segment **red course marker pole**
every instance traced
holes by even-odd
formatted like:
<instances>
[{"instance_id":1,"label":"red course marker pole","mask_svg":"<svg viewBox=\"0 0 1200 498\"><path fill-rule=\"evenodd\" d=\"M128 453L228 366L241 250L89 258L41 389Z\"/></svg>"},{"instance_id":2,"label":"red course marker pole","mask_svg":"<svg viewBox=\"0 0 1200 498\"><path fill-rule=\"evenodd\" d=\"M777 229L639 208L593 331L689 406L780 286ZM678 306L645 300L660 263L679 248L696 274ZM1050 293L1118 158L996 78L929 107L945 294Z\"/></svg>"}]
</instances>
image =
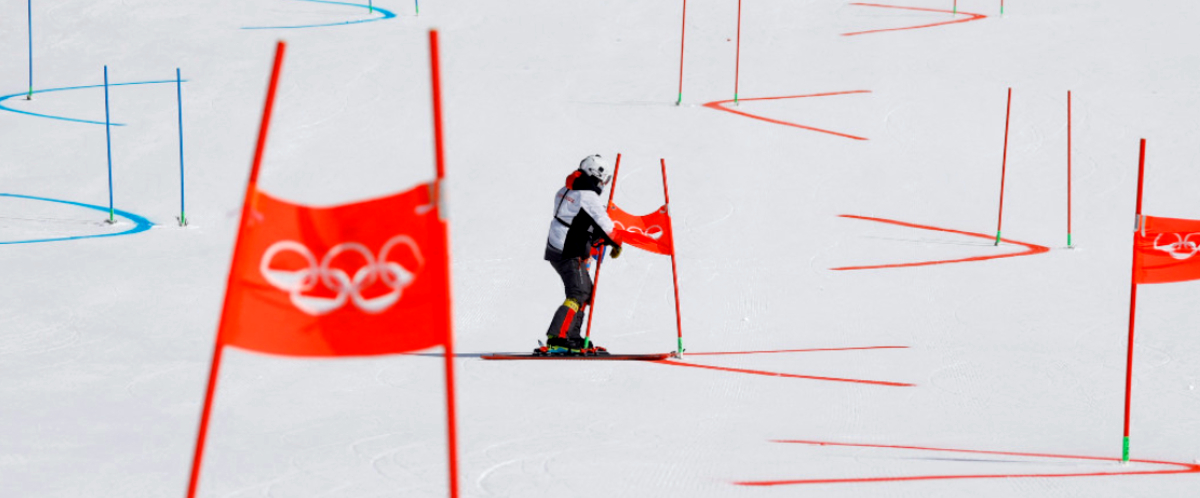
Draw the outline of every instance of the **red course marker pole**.
<instances>
[{"instance_id":1,"label":"red course marker pole","mask_svg":"<svg viewBox=\"0 0 1200 498\"><path fill-rule=\"evenodd\" d=\"M1009 131L1009 121L1011 113L1011 102L1012 90L1010 86L1008 90L1008 101L1006 113L1006 119L1002 165L1002 175L1000 189L999 211L995 244L997 247L1001 241L1001 230L1003 206L1005 177L1006 171L1007 150Z\"/></svg>"},{"instance_id":2,"label":"red course marker pole","mask_svg":"<svg viewBox=\"0 0 1200 498\"><path fill-rule=\"evenodd\" d=\"M678 284L675 252L676 252L672 222L665 164L665 159L660 159L663 180L665 204L667 208L667 214L668 232L672 238L671 245L671 257L677 326L677 357L682 358L684 349L682 345L682 338L681 317L678 292Z\"/></svg>"},{"instance_id":3,"label":"red course marker pole","mask_svg":"<svg viewBox=\"0 0 1200 498\"><path fill-rule=\"evenodd\" d=\"M734 104L738 105L738 89L740 73L740 31L741 23L742 1L738 0L737 34L735 64L735 85Z\"/></svg>"},{"instance_id":4,"label":"red course marker pole","mask_svg":"<svg viewBox=\"0 0 1200 498\"><path fill-rule=\"evenodd\" d=\"M598 287L601 266L603 261L603 252L601 256L597 261L597 267L592 291L588 305L589 312L585 336L585 349L591 348L590 337L590 331L592 320L594 313L594 303ZM616 182L620 163L621 155L619 152L617 155L612 184L610 188L610 195L606 209L611 209L613 204L613 197L615 193Z\"/></svg>"},{"instance_id":5,"label":"red course marker pole","mask_svg":"<svg viewBox=\"0 0 1200 498\"><path fill-rule=\"evenodd\" d=\"M244 199L238 233L235 243L233 259L227 279L226 293L222 310L223 315L230 307L230 295L229 290L232 286L234 279L233 269L238 267L242 232L248 221L252 201L257 192L257 177L261 165L279 77L286 46L281 40L277 46L255 153ZM213 398L215 393L224 343L221 330L218 329L206 392L192 465L187 497L194 498L196 494Z\"/></svg>"},{"instance_id":6,"label":"red course marker pole","mask_svg":"<svg viewBox=\"0 0 1200 498\"><path fill-rule=\"evenodd\" d=\"M1072 247L1071 213L1072 201L1071 197L1072 193L1071 185L1072 173L1072 164L1071 160L1072 152L1072 108L1071 91L1068 91L1068 106L1067 110L1068 116L1068 121L1067 125L1068 137L1067 164L1068 162L1067 181L1067 243L1068 248Z\"/></svg>"},{"instance_id":7,"label":"red course marker pole","mask_svg":"<svg viewBox=\"0 0 1200 498\"><path fill-rule=\"evenodd\" d=\"M684 50L686 26L686 4L687 0L683 0L683 10L681 26L681 52L680 61L679 80L678 93L676 105L680 105L682 98L682 84L683 74L684 54Z\"/></svg>"},{"instance_id":8,"label":"red course marker pole","mask_svg":"<svg viewBox=\"0 0 1200 498\"><path fill-rule=\"evenodd\" d=\"M438 30L430 30L429 33L435 150L436 187L434 193L434 204L438 212L443 238L446 242L447 262L450 262L448 226L441 193L445 174L443 121L441 99L440 68ZM452 311L450 307L450 289L447 288L447 305L444 318L446 334L444 346L444 361L448 426L447 431L448 445L449 495L453 498L459 497L458 476L456 418L454 362L452 323ZM442 276L448 287L451 283L448 263Z\"/></svg>"},{"instance_id":9,"label":"red course marker pole","mask_svg":"<svg viewBox=\"0 0 1200 498\"><path fill-rule=\"evenodd\" d=\"M1144 171L1146 140L1142 138L1140 144L1138 185L1137 192L1135 235L1133 259L1131 274L1131 282L1129 330L1127 349L1127 363L1125 389L1124 424L1122 462L1129 462L1131 392L1134 351L1134 334L1137 288L1136 274L1137 270L1136 235L1144 221L1142 217L1142 199Z\"/></svg>"}]
</instances>

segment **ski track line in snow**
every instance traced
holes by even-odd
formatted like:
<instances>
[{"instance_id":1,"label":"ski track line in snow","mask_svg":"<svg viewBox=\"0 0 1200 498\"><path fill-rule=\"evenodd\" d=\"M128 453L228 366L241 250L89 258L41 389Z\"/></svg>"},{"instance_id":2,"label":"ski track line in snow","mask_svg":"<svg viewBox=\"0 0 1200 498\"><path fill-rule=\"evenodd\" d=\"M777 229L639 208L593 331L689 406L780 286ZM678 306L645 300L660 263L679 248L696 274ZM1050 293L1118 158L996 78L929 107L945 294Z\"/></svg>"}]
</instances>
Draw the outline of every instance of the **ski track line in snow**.
<instances>
[{"instance_id":1,"label":"ski track line in snow","mask_svg":"<svg viewBox=\"0 0 1200 498\"><path fill-rule=\"evenodd\" d=\"M745 486L771 486L813 484L838 484L884 482L965 479L1036 478L1112 476L1129 475L1155 475L1200 473L1200 464L1134 459L1129 459L1130 462L1167 466L1181 467L1177 469L1147 470L1135 470L1108 472L1053 473L1047 474L986 474L964 475L931 475L822 479L809 479L762 481L740 481L733 484ZM983 455L995 455L1109 462L1121 462L1120 458L1012 452L890 445L793 440L776 440L772 442L807 445L912 450L935 452L963 453Z\"/></svg>"},{"instance_id":2,"label":"ski track line in snow","mask_svg":"<svg viewBox=\"0 0 1200 498\"><path fill-rule=\"evenodd\" d=\"M735 101L731 99L727 100L709 102L702 106L717 110L729 112L737 115L781 125L793 127L863 141L868 140L867 138L794 123L786 121L769 118L746 112L735 110L724 105ZM851 91L831 92L813 94L788 96L749 98L738 99L738 102L769 100L794 99L799 98L832 96L867 93L871 93L871 90L855 90Z\"/></svg>"},{"instance_id":3,"label":"ski track line in snow","mask_svg":"<svg viewBox=\"0 0 1200 498\"><path fill-rule=\"evenodd\" d=\"M757 375L831 381L856 383L902 387L914 387L914 384L884 381L841 378L793 374L756 370L686 363L673 360L661 360L654 363L716 370ZM799 349L791 350L766 350L760 351L689 353L688 356L761 354L782 353L844 351L887 349L907 349L909 346L866 346L862 347L830 348Z\"/></svg>"},{"instance_id":4,"label":"ski track line in snow","mask_svg":"<svg viewBox=\"0 0 1200 498\"><path fill-rule=\"evenodd\" d=\"M955 263L972 262L1004 258L1033 255L1048 252L1049 248L1044 246L1001 238L1002 242L1024 246L1028 249L1020 252L985 256L979 256L955 259L907 263L860 266L837 267L830 269L838 271L894 268L924 266ZM916 224L881 218L842 214L840 217L885 223L926 230L946 232L993 240L994 236L977 233Z\"/></svg>"},{"instance_id":5,"label":"ski track line in snow","mask_svg":"<svg viewBox=\"0 0 1200 498\"><path fill-rule=\"evenodd\" d=\"M788 350L740 351L742 352L710 352L688 353L688 356L719 355L765 354L778 353L809 352L838 351L864 350L883 349L907 349L909 346L867 346L863 347L829 348L800 349Z\"/></svg>"},{"instance_id":6,"label":"ski track line in snow","mask_svg":"<svg viewBox=\"0 0 1200 498\"><path fill-rule=\"evenodd\" d=\"M134 222L135 226L122 232L52 238L11 241L0 241L0 245L31 243L51 242L92 238L109 237L139 233L150 229L154 224L144 217L118 209L112 210L116 215ZM10 197L59 203L83 207L108 213L108 208L100 206L70 201L15 194L0 193L0 197Z\"/></svg>"},{"instance_id":7,"label":"ski track line in snow","mask_svg":"<svg viewBox=\"0 0 1200 498\"><path fill-rule=\"evenodd\" d=\"M661 360L650 362L653 363L716 370L728 372L741 373L766 376L828 381L853 383L879 385L897 387L914 387L914 384L894 382L856 379L829 377L793 374L736 368L716 366L685 363L673 360Z\"/></svg>"},{"instance_id":8,"label":"ski track line in snow","mask_svg":"<svg viewBox=\"0 0 1200 498\"><path fill-rule=\"evenodd\" d=\"M51 119L88 124L106 125L105 121L98 121L70 118L65 117L19 110L4 105L4 101L19 96L26 96L30 92L22 92L14 94L0 96L0 110L21 114ZM104 88L103 84L91 85L45 89L32 91L33 94L38 94L52 92L96 88ZM109 87L138 85L155 84L174 84L177 80L161 80L159 81L150 81L119 83L109 83ZM124 124L112 122L110 126L125 126ZM189 80L181 80L181 82L186 82Z\"/></svg>"},{"instance_id":9,"label":"ski track line in snow","mask_svg":"<svg viewBox=\"0 0 1200 498\"><path fill-rule=\"evenodd\" d=\"M986 15L959 11L957 14L972 16L968 18L914 26L863 31L847 33L843 33L842 36L852 36L866 34L896 31L927 28L979 20L987 17ZM956 12L950 10L903 6L863 3L852 3L849 5L858 6L897 9L953 14Z\"/></svg>"},{"instance_id":10,"label":"ski track line in snow","mask_svg":"<svg viewBox=\"0 0 1200 498\"><path fill-rule=\"evenodd\" d=\"M375 6L373 10L380 13L382 17L341 22L306 25L284 26L272 26L242 27L243 30L282 29L295 29L339 26L371 22L395 18L396 14L388 10ZM324 0L298 0L301 1L354 7L371 10L371 6L359 4Z\"/></svg>"}]
</instances>

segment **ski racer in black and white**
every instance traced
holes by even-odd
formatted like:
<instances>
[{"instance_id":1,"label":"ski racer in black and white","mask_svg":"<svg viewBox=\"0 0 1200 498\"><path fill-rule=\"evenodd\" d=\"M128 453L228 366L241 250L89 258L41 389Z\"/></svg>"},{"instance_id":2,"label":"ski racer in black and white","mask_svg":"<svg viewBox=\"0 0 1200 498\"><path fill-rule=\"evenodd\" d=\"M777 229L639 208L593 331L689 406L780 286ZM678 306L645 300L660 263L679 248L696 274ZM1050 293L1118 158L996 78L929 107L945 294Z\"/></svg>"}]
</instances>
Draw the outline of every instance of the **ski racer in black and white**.
<instances>
[{"instance_id":1,"label":"ski racer in black and white","mask_svg":"<svg viewBox=\"0 0 1200 498\"><path fill-rule=\"evenodd\" d=\"M551 221L544 259L549 261L563 281L566 299L556 312L547 332L547 351L556 354L607 354L606 350L597 346L587 347L581 335L581 326L592 294L593 284L588 269L589 257L602 255L605 245L612 245L611 257L618 258L621 252L619 240L614 240L614 224L608 216L606 203L601 199L601 193L611 178L609 164L599 155L591 155L581 161L579 168L567 177L566 185L558 191L555 197L554 216Z\"/></svg>"}]
</instances>

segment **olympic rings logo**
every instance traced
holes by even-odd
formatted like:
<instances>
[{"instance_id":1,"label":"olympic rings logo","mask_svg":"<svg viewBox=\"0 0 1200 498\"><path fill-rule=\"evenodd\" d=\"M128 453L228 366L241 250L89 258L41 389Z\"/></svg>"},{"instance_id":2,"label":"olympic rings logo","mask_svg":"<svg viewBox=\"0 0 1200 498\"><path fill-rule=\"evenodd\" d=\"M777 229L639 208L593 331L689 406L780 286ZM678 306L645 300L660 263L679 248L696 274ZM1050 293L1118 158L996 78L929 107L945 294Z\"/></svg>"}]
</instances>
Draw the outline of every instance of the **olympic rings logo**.
<instances>
[{"instance_id":1,"label":"olympic rings logo","mask_svg":"<svg viewBox=\"0 0 1200 498\"><path fill-rule=\"evenodd\" d=\"M663 230L660 226L656 225L651 226L644 229L638 226L626 227L619 221L614 221L614 225L616 229L635 234L643 235L657 241L663 236Z\"/></svg>"},{"instance_id":2,"label":"olympic rings logo","mask_svg":"<svg viewBox=\"0 0 1200 498\"><path fill-rule=\"evenodd\" d=\"M1166 252L1173 258L1177 260L1185 260L1190 258L1200 252L1200 245L1195 241L1191 240L1191 236L1200 235L1200 233L1193 233L1189 234L1184 237L1177 233L1172 233L1177 240L1172 243L1159 246L1159 240L1165 234L1159 233L1154 240L1154 249Z\"/></svg>"},{"instance_id":3,"label":"olympic rings logo","mask_svg":"<svg viewBox=\"0 0 1200 498\"><path fill-rule=\"evenodd\" d=\"M399 235L391 238L384 244L376 258L365 245L355 242L346 242L333 246L318 263L316 257L308 247L296 241L286 240L274 243L266 250L260 263L260 272L269 284L289 294L291 302L301 311L307 314L317 316L328 314L342 307L349 302L362 311L373 314L381 313L399 301L405 289L412 284L424 265L424 259L415 241L407 235ZM300 270L293 271L271 268L271 264L276 257L289 251L303 258L307 266ZM365 262L352 276L345 270L332 266L333 260L346 253L358 254ZM400 246L407 246L415 258L417 267L411 270L394 261L389 260L392 251ZM380 282L390 290L382 295L368 298L362 295L362 291L376 284ZM338 294L332 298L308 295L319 283Z\"/></svg>"}]
</instances>

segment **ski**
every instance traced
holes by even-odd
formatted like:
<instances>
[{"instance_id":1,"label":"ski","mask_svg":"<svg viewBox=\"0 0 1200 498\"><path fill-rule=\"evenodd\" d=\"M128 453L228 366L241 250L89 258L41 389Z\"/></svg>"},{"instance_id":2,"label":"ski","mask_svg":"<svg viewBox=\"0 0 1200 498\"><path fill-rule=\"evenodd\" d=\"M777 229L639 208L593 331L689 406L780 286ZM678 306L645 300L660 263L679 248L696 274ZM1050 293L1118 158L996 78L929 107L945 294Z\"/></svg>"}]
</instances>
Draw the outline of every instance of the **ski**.
<instances>
[{"instance_id":1,"label":"ski","mask_svg":"<svg viewBox=\"0 0 1200 498\"><path fill-rule=\"evenodd\" d=\"M593 355L571 355L523 353L494 353L482 355L481 358L487 360L612 360L655 361L665 360L673 356L675 353L647 354L615 354Z\"/></svg>"}]
</instances>

